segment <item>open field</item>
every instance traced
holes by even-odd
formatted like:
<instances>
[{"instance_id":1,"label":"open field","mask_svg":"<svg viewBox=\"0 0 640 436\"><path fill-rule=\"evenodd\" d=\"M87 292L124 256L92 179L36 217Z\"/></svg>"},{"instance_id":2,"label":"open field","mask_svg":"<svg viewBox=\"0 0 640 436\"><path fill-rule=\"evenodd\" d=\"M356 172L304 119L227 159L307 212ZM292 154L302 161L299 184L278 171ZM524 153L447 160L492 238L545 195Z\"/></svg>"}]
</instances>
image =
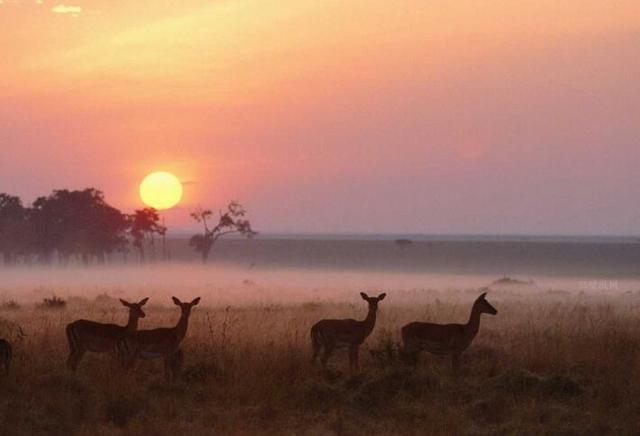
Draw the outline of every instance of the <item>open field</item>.
<instances>
[{"instance_id":1,"label":"open field","mask_svg":"<svg viewBox=\"0 0 640 436\"><path fill-rule=\"evenodd\" d=\"M241 267L317 269L377 271L412 273L476 274L540 276L563 276L633 278L640 278L640 244L636 238L581 238L491 237L481 238L446 236L415 236L410 245L398 246L393 239L375 238L368 239L336 237L332 239L278 238L259 235L253 239L221 239L211 254L210 262L218 264L229 264ZM188 245L188 239L168 238L167 249L173 260L185 262L199 262L198 254ZM116 263L122 260L114 255L111 260ZM135 252L129 256L129 263L135 259Z\"/></svg>"},{"instance_id":2,"label":"open field","mask_svg":"<svg viewBox=\"0 0 640 436\"><path fill-rule=\"evenodd\" d=\"M180 290L161 290L141 283L89 289L79 298L81 281L70 287L43 287L29 293L3 288L4 298L15 298L22 306L0 310L0 335L13 341L15 354L11 377L0 381L0 433L8 434L248 434L638 434L640 427L640 292L585 293L581 292L502 290L490 291L488 298L500 312L495 317L483 316L479 335L464 357L462 375L453 377L448 359L423 354L418 370L412 371L397 358L398 329L408 321L466 322L478 288L450 288L384 287L389 297L381 303L377 326L361 350L361 374L349 376L346 351L336 352L326 373L310 365L309 327L320 318L365 317L366 309L353 279L318 289L295 284L266 286L257 281L206 291L187 280ZM161 361L140 362L132 372L125 375L108 355L86 355L75 377L65 370L67 347L63 325L79 317L125 324L126 312L115 299L96 296L105 292L113 296L152 296L139 328L173 325L180 314L167 297L171 292L184 299L200 295L204 301L194 309L183 348L186 359L181 377L175 382L164 382ZM55 294L68 300L64 309L34 307L39 296ZM239 296L234 304L229 304L233 295Z\"/></svg>"}]
</instances>

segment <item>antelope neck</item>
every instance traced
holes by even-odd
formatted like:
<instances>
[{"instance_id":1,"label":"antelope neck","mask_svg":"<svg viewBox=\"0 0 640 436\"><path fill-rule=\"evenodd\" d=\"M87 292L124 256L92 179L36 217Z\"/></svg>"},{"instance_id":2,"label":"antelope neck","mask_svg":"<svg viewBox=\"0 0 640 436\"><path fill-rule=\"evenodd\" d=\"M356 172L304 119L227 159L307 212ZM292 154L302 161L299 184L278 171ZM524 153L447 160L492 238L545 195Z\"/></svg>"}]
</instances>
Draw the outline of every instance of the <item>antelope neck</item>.
<instances>
[{"instance_id":1,"label":"antelope neck","mask_svg":"<svg viewBox=\"0 0 640 436\"><path fill-rule=\"evenodd\" d=\"M481 314L480 309L478 308L474 305L472 308L469 320L467 324L467 327L468 331L475 334L479 331L480 320Z\"/></svg>"},{"instance_id":2,"label":"antelope neck","mask_svg":"<svg viewBox=\"0 0 640 436\"><path fill-rule=\"evenodd\" d=\"M189 315L186 315L185 312L182 312L179 320L175 327L176 330L182 339L186 333L188 325L188 321Z\"/></svg>"},{"instance_id":3,"label":"antelope neck","mask_svg":"<svg viewBox=\"0 0 640 436\"><path fill-rule=\"evenodd\" d=\"M367 316L363 321L361 321L362 325L364 326L366 331L369 332L374 328L376 320L376 310L372 308L369 308Z\"/></svg>"},{"instance_id":4,"label":"antelope neck","mask_svg":"<svg viewBox=\"0 0 640 436\"><path fill-rule=\"evenodd\" d=\"M133 311L130 311L128 321L126 327L125 325L125 329L129 331L133 331L137 330L138 323L139 317L134 314Z\"/></svg>"}]
</instances>

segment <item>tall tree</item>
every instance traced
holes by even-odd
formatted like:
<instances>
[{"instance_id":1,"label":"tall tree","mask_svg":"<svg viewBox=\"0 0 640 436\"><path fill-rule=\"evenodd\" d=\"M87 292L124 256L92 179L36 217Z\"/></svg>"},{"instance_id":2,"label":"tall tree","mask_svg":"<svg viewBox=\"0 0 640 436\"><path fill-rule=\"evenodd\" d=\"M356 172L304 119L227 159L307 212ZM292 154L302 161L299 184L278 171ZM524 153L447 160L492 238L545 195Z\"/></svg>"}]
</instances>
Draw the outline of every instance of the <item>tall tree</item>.
<instances>
[{"instance_id":1,"label":"tall tree","mask_svg":"<svg viewBox=\"0 0 640 436\"><path fill-rule=\"evenodd\" d=\"M152 208L142 208L144 209L135 210L133 215L130 218L131 226L130 231L133 241L133 246L139 249L140 259L143 264L146 260L145 249L145 245L151 245L154 249L155 240L153 235L164 235L167 229L159 223L160 218L156 209Z\"/></svg>"},{"instance_id":2,"label":"tall tree","mask_svg":"<svg viewBox=\"0 0 640 436\"><path fill-rule=\"evenodd\" d=\"M48 197L40 197L34 202L31 217L36 230L35 241L41 257L45 262L50 262L55 251L63 262L67 262L71 256L78 256L85 264L96 258L102 262L107 254L120 249L126 242L125 234L128 227L127 217L117 209L107 204L101 191L91 188L80 190L55 190Z\"/></svg>"},{"instance_id":3,"label":"tall tree","mask_svg":"<svg viewBox=\"0 0 640 436\"><path fill-rule=\"evenodd\" d=\"M190 215L197 222L203 224L203 232L192 236L190 240L190 244L195 250L201 254L202 262L206 263L209 257L210 251L218 240L222 237L228 235L235 234L250 238L258 234L251 227L250 221L245 218L247 212L242 205L236 201L232 201L227 206L227 211L219 211L219 218L217 224L211 228L212 211L208 209L198 208Z\"/></svg>"},{"instance_id":4,"label":"tall tree","mask_svg":"<svg viewBox=\"0 0 640 436\"><path fill-rule=\"evenodd\" d=\"M4 193L0 193L0 251L3 255L4 263L7 264L16 262L19 255L24 254L28 251L31 237L31 229L27 222L28 210L24 208L19 197L14 196Z\"/></svg>"}]
</instances>

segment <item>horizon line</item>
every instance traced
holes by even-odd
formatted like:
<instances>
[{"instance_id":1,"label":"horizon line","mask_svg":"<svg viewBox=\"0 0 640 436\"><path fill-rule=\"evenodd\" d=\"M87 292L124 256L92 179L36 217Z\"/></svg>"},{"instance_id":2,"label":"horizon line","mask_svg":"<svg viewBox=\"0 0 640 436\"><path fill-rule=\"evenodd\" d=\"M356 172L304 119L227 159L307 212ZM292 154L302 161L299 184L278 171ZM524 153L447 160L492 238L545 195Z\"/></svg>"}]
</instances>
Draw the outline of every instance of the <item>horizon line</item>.
<instances>
[{"instance_id":1,"label":"horizon line","mask_svg":"<svg viewBox=\"0 0 640 436\"><path fill-rule=\"evenodd\" d=\"M254 238L263 239L275 239L282 238L301 239L305 238L314 239L318 238L335 239L339 238L356 239L360 238L385 240L405 238L422 240L431 239L443 240L448 239L480 239L503 240L513 239L522 240L530 239L535 240L586 240L590 239L611 240L624 240L636 242L640 242L640 235L608 234L563 234L541 233L465 233L446 232L439 233L403 232L299 232L266 231L258 233ZM197 233L189 230L169 230L168 235L176 237L187 237ZM231 234L229 238L243 238Z\"/></svg>"}]
</instances>

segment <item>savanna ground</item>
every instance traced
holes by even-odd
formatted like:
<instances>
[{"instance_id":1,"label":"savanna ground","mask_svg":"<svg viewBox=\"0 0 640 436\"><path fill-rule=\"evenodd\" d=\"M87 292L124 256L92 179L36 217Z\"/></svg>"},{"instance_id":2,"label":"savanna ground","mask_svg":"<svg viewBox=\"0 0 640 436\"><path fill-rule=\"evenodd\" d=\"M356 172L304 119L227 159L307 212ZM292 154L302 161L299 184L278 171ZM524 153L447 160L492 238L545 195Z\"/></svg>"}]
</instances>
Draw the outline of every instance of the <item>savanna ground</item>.
<instances>
[{"instance_id":1,"label":"savanna ground","mask_svg":"<svg viewBox=\"0 0 640 436\"><path fill-rule=\"evenodd\" d=\"M319 318L365 317L366 305L357 295L358 288L347 288L325 299L322 290L264 288L249 281L238 287L238 304L230 304L233 288L206 296L194 310L184 345L185 365L178 381L165 382L160 361L140 362L132 372L124 375L109 355L87 355L74 376L64 366L67 353L64 325L78 317L124 324L127 311L112 297L121 295L152 296L139 328L174 325L180 313L165 294L159 295L139 284L131 289L93 289L91 297L79 298L77 289L49 288L36 290L41 294L56 294L68 300L65 309L47 309L25 301L19 308L5 307L0 312L0 335L14 342L14 364L9 379L0 379L0 434L84 435L121 434L495 434L638 434L640 430L640 292L595 293L538 291L534 294L510 290L491 291L487 298L500 311L496 317L483 315L480 333L464 357L462 375L453 377L448 359L424 354L416 371L404 365L396 355L399 328L409 321L465 322L479 289L384 289L389 297L381 303L377 326L361 349L361 374L349 375L346 351L338 351L331 360L329 372L310 365L309 329ZM183 288L173 293L186 300L202 293L202 289ZM273 294L286 296L277 300L264 297ZM112 296L93 297L105 291Z\"/></svg>"}]
</instances>

